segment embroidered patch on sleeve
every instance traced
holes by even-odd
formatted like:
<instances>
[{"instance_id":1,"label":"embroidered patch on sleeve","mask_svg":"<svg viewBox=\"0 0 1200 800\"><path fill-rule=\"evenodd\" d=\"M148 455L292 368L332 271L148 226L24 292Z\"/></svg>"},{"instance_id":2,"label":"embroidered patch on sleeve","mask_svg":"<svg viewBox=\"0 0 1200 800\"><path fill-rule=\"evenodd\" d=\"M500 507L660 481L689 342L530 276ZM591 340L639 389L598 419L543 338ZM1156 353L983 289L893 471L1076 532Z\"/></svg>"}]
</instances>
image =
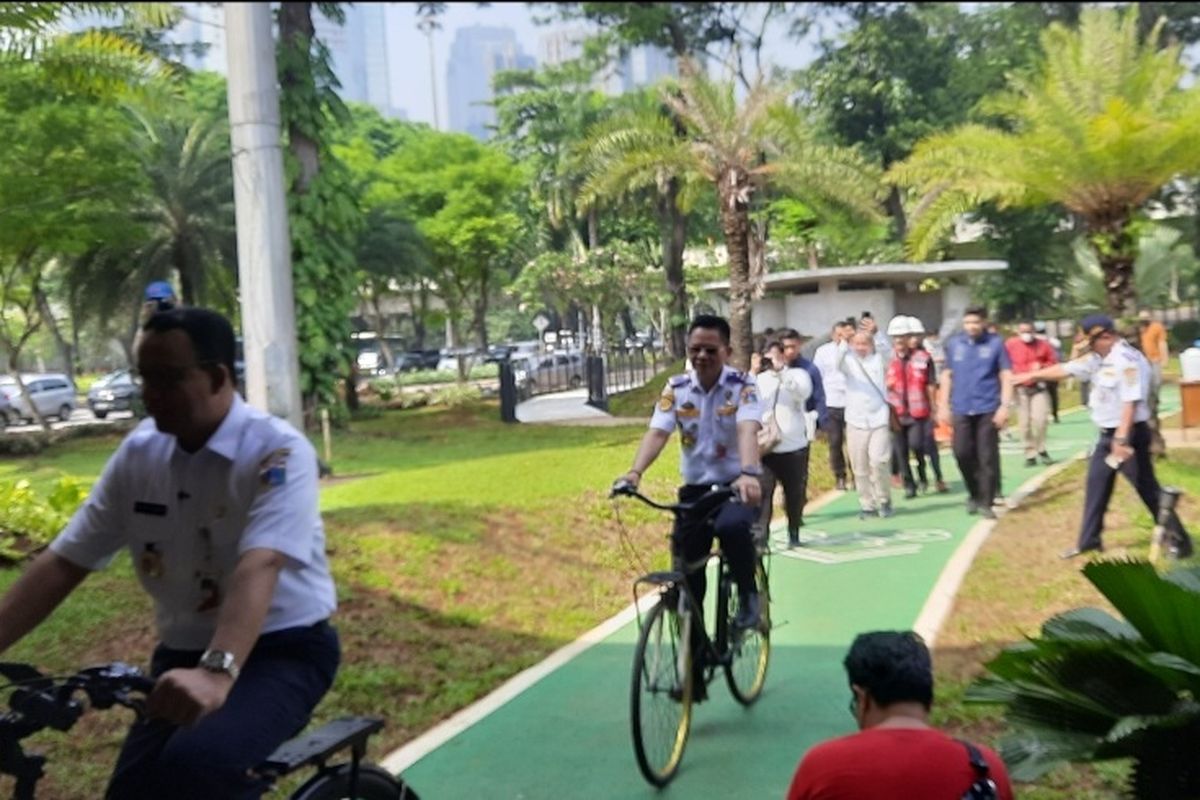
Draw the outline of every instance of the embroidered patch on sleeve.
<instances>
[{"instance_id":1,"label":"embroidered patch on sleeve","mask_svg":"<svg viewBox=\"0 0 1200 800\"><path fill-rule=\"evenodd\" d=\"M758 403L758 399L755 387L751 386L745 386L741 392L741 405L747 405L752 403L756 404Z\"/></svg>"},{"instance_id":2,"label":"embroidered patch on sleeve","mask_svg":"<svg viewBox=\"0 0 1200 800\"><path fill-rule=\"evenodd\" d=\"M281 448L269 453L259 464L259 482L261 487L265 489L281 486L286 483L286 462L291 453L290 448Z\"/></svg>"},{"instance_id":3,"label":"embroidered patch on sleeve","mask_svg":"<svg viewBox=\"0 0 1200 800\"><path fill-rule=\"evenodd\" d=\"M1129 367L1124 370L1124 379L1127 386L1135 386L1138 382L1139 372L1136 367Z\"/></svg>"}]
</instances>

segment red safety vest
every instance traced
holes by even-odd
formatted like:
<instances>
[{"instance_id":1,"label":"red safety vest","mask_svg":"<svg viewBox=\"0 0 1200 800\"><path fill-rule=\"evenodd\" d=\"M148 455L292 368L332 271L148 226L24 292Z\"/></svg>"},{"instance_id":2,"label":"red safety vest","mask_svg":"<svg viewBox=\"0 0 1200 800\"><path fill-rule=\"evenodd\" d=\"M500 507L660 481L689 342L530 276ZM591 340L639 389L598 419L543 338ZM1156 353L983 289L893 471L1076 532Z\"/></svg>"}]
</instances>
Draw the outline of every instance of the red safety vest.
<instances>
[{"instance_id":1,"label":"red safety vest","mask_svg":"<svg viewBox=\"0 0 1200 800\"><path fill-rule=\"evenodd\" d=\"M928 418L931 412L928 400L927 390L932 362L931 356L923 349L911 351L905 359L894 357L889 363L887 375L888 401L901 418L906 416L918 420Z\"/></svg>"}]
</instances>

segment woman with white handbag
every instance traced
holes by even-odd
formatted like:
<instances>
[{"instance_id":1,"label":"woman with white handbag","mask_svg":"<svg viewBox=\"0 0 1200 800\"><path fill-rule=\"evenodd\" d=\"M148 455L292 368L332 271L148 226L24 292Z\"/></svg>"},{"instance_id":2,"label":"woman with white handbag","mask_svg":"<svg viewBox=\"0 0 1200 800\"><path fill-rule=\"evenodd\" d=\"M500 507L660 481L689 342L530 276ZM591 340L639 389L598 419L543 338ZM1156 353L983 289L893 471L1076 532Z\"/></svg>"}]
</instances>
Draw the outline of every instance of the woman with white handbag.
<instances>
[{"instance_id":1,"label":"woman with white handbag","mask_svg":"<svg viewBox=\"0 0 1200 800\"><path fill-rule=\"evenodd\" d=\"M764 410L762 427L759 433L759 441L763 472L760 481L762 492L760 527L764 537L769 535L773 509L773 498L776 485L782 483L787 515L789 547L800 547L799 530L803 523L803 513L807 498L809 443L805 406L813 390L812 379L805 370L789 367L781 345L771 341L763 352L757 378L760 406Z\"/></svg>"}]
</instances>

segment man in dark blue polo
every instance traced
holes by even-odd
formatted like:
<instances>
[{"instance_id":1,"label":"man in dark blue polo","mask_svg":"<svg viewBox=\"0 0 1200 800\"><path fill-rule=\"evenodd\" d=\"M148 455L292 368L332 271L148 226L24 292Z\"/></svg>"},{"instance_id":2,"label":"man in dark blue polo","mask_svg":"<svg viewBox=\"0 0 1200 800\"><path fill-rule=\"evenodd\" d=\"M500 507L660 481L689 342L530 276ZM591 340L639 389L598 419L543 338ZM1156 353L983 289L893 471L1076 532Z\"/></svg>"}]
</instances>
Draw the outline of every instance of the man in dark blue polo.
<instances>
[{"instance_id":1,"label":"man in dark blue polo","mask_svg":"<svg viewBox=\"0 0 1200 800\"><path fill-rule=\"evenodd\" d=\"M817 411L817 428L821 431L827 431L829 423L822 376L820 370L815 363L801 355L801 347L806 338L793 329L787 328L777 332L786 359L790 367L804 370L811 378L813 390L806 403L806 411Z\"/></svg>"},{"instance_id":2,"label":"man in dark blue polo","mask_svg":"<svg viewBox=\"0 0 1200 800\"><path fill-rule=\"evenodd\" d=\"M995 519L992 505L996 495L999 472L999 432L1007 422L1012 390L1010 381L1011 365L1002 338L986 331L987 313L983 307L971 307L964 312L963 331L951 337L945 344L946 359L939 386L938 421L953 425L953 451L970 497L967 504L967 513Z\"/></svg>"}]
</instances>

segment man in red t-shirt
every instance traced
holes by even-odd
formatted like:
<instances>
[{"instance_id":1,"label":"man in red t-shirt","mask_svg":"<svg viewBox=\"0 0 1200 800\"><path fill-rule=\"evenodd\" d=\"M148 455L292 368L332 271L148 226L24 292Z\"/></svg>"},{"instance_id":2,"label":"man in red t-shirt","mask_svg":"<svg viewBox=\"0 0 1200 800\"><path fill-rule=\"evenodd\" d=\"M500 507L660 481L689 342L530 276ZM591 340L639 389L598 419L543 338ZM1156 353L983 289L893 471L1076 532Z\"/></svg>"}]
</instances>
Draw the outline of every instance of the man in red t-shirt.
<instances>
[{"instance_id":1,"label":"man in red t-shirt","mask_svg":"<svg viewBox=\"0 0 1200 800\"><path fill-rule=\"evenodd\" d=\"M972 764L975 758L966 744L930 727L927 720L933 697L933 680L930 654L922 639L912 631L863 633L856 638L844 661L852 693L851 710L861 732L821 743L807 753L798 768L787 795L788 800L876 800L882 796L925 800L962 800L975 781L993 781L997 800L1012 800L1013 795L1004 764L992 750L979 744L971 746L982 759L978 768Z\"/></svg>"},{"instance_id":2,"label":"man in red t-shirt","mask_svg":"<svg viewBox=\"0 0 1200 800\"><path fill-rule=\"evenodd\" d=\"M1045 382L1021 382L1019 375L1058 363L1058 356L1047 340L1037 337L1032 321L1019 322L1017 335L1008 339L1004 344L1011 361L1018 403L1020 426L1025 449L1026 466L1035 466L1039 456L1044 464L1049 464L1053 461L1046 450L1046 434L1052 407L1049 390Z\"/></svg>"}]
</instances>

